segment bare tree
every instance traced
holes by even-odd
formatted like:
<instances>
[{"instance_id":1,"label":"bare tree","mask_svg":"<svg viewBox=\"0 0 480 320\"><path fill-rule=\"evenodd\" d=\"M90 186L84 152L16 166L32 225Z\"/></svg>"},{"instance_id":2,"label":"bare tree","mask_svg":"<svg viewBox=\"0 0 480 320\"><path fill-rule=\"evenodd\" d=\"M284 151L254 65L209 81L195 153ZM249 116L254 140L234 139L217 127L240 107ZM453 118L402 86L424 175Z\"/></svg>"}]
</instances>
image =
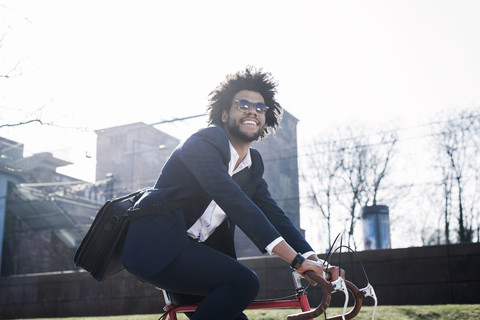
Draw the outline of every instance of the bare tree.
<instances>
[{"instance_id":1,"label":"bare tree","mask_svg":"<svg viewBox=\"0 0 480 320\"><path fill-rule=\"evenodd\" d=\"M310 148L306 169L302 176L307 192L310 205L319 209L323 217L326 221L329 234L329 246L331 242L331 222L334 212L342 208L346 213L346 229L348 236L348 245L358 248L354 235L357 223L361 218L361 208L371 202L376 203L386 177L388 175L397 140L396 133L382 133L378 135L363 135L364 128L349 128L339 130L344 137L348 133L349 138L337 139L331 135L326 142L314 142ZM335 218L340 218L341 214L336 214Z\"/></svg>"},{"instance_id":2,"label":"bare tree","mask_svg":"<svg viewBox=\"0 0 480 320\"><path fill-rule=\"evenodd\" d=\"M473 239L473 233L475 229L473 225L475 216L479 217L475 202L477 196L474 192L478 185L479 169L480 171L478 156L480 150L479 146L480 124L480 114L478 110L474 111L465 110L456 115L440 125L438 134L434 135L434 142L439 152L437 158L437 171L441 178L443 190L444 204L443 212L444 218L444 227L445 241L450 244L450 220L453 213L455 214L457 226L457 234L459 242L471 242Z\"/></svg>"},{"instance_id":3,"label":"bare tree","mask_svg":"<svg viewBox=\"0 0 480 320\"><path fill-rule=\"evenodd\" d=\"M12 67L11 63L6 66L0 64L0 81L7 81L14 77L18 77L22 75L20 68L21 61L17 61ZM40 117L35 117L26 117L26 119L4 123L1 123L2 119L0 118L0 129L7 127L16 127L34 123L36 123L41 125L48 124L42 121ZM0 36L0 51L3 47L4 39L6 38L7 34L5 33ZM7 28L12 28L8 23L4 23ZM5 108L0 105L0 115L2 114L2 109ZM9 9L5 6L1 4L0 5L3 9ZM44 108L44 106L38 109L37 112ZM1 56L1 50L0 52L0 58Z\"/></svg>"},{"instance_id":4,"label":"bare tree","mask_svg":"<svg viewBox=\"0 0 480 320\"><path fill-rule=\"evenodd\" d=\"M362 205L366 186L366 166L367 162L368 148L363 136L357 136L345 141L346 144L344 148L344 158L342 162L342 178L349 193L341 198L343 199L340 201L347 210L349 214L348 229L348 244L349 246L353 245L356 250L357 244L354 237L354 232L357 221L361 220L361 215L359 211Z\"/></svg>"},{"instance_id":5,"label":"bare tree","mask_svg":"<svg viewBox=\"0 0 480 320\"><path fill-rule=\"evenodd\" d=\"M444 228L443 233L445 240L445 244L450 244L450 224L452 209L452 200L453 178L453 174L449 167L448 160L445 164L446 157L440 152L437 156L438 166L437 168L441 174L441 182L443 201L443 220Z\"/></svg>"},{"instance_id":6,"label":"bare tree","mask_svg":"<svg viewBox=\"0 0 480 320\"><path fill-rule=\"evenodd\" d=\"M343 157L342 153L343 149L340 148L337 140L322 141L314 140L307 148L307 154L304 168L301 173L301 178L306 187L307 199L309 205L313 208L319 210L322 216L326 220L328 239L328 247L331 247L332 238L331 231L331 222L334 202L337 198L340 186L339 172L342 166Z\"/></svg>"},{"instance_id":7,"label":"bare tree","mask_svg":"<svg viewBox=\"0 0 480 320\"><path fill-rule=\"evenodd\" d=\"M370 205L376 205L379 197L379 192L388 190L390 188L384 188L385 180L389 173L392 159L398 139L396 131L381 132L376 134L361 134L349 139L342 168L344 180L350 192L346 206L349 211L350 216L348 233L349 237L348 242L356 248L357 246L354 236L354 232L356 224L361 218L361 208ZM395 194L395 190L391 189L388 193ZM360 128L355 132L364 132Z\"/></svg>"},{"instance_id":8,"label":"bare tree","mask_svg":"<svg viewBox=\"0 0 480 320\"><path fill-rule=\"evenodd\" d=\"M386 177L390 171L392 159L395 153L395 148L398 141L398 137L396 131L390 131L392 132L380 133L380 141L369 146L369 154L367 157L366 176L365 201L364 206L371 204L376 205L379 193Z\"/></svg>"}]
</instances>

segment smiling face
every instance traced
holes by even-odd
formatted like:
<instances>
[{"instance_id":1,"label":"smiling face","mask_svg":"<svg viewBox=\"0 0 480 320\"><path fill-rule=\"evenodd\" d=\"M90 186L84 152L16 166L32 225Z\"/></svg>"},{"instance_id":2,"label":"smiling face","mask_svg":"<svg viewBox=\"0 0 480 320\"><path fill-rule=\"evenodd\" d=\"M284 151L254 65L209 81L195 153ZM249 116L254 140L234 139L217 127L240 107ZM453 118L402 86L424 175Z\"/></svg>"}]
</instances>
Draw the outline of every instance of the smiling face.
<instances>
[{"instance_id":1,"label":"smiling face","mask_svg":"<svg viewBox=\"0 0 480 320\"><path fill-rule=\"evenodd\" d=\"M222 121L225 129L232 142L237 142L250 143L257 140L261 136L263 131L265 128L265 114L260 114L252 107L245 111L241 111L237 106L236 100L246 100L252 103L257 103L259 102L264 103L264 99L261 94L255 91L246 90L242 90L235 94L232 104L229 110L222 113Z\"/></svg>"}]
</instances>

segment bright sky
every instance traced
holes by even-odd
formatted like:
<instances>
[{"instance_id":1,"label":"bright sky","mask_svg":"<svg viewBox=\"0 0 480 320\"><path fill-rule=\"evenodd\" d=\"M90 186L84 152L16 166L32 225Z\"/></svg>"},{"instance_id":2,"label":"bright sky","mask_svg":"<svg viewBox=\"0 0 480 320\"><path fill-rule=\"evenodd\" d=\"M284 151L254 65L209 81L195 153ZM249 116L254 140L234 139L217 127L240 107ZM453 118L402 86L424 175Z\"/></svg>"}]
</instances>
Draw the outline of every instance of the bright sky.
<instances>
[{"instance_id":1,"label":"bright sky","mask_svg":"<svg viewBox=\"0 0 480 320\"><path fill-rule=\"evenodd\" d=\"M225 1L136 1L0 0L0 75L8 74L9 78L0 78L0 124L23 121L37 116L53 126L30 125L0 129L0 136L24 143L26 155L46 151L74 163L61 172L93 182L95 174L95 130L140 121L148 123L204 113L208 94L225 76L252 64L271 72L279 82L279 102L298 119L300 144L337 123L399 123L401 127L432 121L441 110L480 106L480 1L453 0L285 1ZM169 129L181 138L205 124L204 118Z\"/></svg>"}]
</instances>

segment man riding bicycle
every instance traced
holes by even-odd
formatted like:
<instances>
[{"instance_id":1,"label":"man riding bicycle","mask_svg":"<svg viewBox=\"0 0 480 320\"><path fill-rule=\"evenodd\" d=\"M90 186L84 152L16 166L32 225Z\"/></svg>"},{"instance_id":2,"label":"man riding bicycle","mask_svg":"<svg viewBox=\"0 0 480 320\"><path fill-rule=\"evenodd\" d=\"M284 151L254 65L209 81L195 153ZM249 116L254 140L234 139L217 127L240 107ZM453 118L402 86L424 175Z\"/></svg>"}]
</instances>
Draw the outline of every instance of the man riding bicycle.
<instances>
[{"instance_id":1,"label":"man riding bicycle","mask_svg":"<svg viewBox=\"0 0 480 320\"><path fill-rule=\"evenodd\" d=\"M210 95L208 110L210 126L195 133L176 148L164 166L154 187L148 190L134 207L141 210L161 210L163 213L132 220L125 241L121 258L127 270L140 279L170 292L173 300L178 304L201 303L195 313L188 315L192 319L248 319L242 312L255 298L259 289L259 280L254 271L236 260L234 245L234 230L237 225L261 251L278 255L301 274L311 270L323 276L324 267L311 247L273 199L263 178L264 164L258 151L250 147L252 142L264 138L270 131L278 128L282 112L282 108L275 98L276 84L269 73L249 67L244 71L229 76ZM335 280L339 271L336 266L328 269L329 280Z\"/></svg>"}]
</instances>

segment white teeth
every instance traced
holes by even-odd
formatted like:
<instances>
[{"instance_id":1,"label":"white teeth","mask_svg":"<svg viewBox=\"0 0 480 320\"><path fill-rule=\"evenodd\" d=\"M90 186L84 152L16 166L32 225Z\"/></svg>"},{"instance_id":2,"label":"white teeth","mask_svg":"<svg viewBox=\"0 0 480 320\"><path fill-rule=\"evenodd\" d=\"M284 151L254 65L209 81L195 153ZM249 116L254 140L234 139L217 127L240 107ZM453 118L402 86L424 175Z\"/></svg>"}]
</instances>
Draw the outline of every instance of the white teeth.
<instances>
[{"instance_id":1,"label":"white teeth","mask_svg":"<svg viewBox=\"0 0 480 320\"><path fill-rule=\"evenodd\" d=\"M252 125L256 125L256 122L247 120L247 121L242 122L245 124Z\"/></svg>"}]
</instances>

